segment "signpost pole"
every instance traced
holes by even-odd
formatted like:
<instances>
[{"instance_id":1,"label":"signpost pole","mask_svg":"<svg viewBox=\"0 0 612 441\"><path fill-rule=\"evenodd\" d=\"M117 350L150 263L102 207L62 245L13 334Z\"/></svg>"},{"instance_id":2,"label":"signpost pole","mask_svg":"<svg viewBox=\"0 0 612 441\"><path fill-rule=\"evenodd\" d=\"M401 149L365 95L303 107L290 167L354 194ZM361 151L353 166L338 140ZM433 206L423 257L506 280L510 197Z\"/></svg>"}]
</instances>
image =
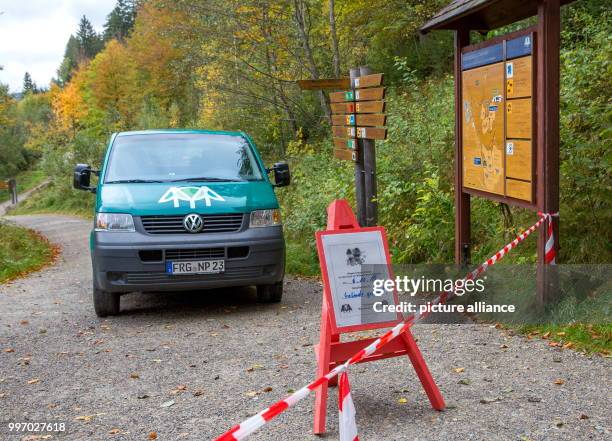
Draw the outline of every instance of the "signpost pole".
<instances>
[{"instance_id":1,"label":"signpost pole","mask_svg":"<svg viewBox=\"0 0 612 441\"><path fill-rule=\"evenodd\" d=\"M559 209L559 103L560 69L559 53L560 49L560 0L540 0L538 4L538 16L537 69L538 73L537 96L537 142L538 192L537 197L539 210L546 213L557 213ZM545 246L547 239L546 226L538 233L537 252L538 271L537 278L537 296L539 305L551 304L558 292L558 279L555 265L548 265L545 261ZM559 238L558 217L552 217L553 228L555 240L554 247L558 256Z\"/></svg>"},{"instance_id":2,"label":"signpost pole","mask_svg":"<svg viewBox=\"0 0 612 441\"><path fill-rule=\"evenodd\" d=\"M367 211L366 206L365 175L364 166L364 157L363 148L364 140L357 140L358 151L357 154L357 161L355 161L355 196L357 212L357 219L360 226L364 226L368 225L366 215ZM350 68L351 89L354 89L354 79L360 76L360 69L356 68Z\"/></svg>"},{"instance_id":3,"label":"signpost pole","mask_svg":"<svg viewBox=\"0 0 612 441\"><path fill-rule=\"evenodd\" d=\"M361 217L360 220L360 225L373 226L377 225L377 191L376 168L375 141L370 139L360 139L360 152L363 159L364 174L365 206L365 224L361 224ZM364 66L359 69L360 76L370 75L372 71L369 67Z\"/></svg>"},{"instance_id":4,"label":"signpost pole","mask_svg":"<svg viewBox=\"0 0 612 441\"><path fill-rule=\"evenodd\" d=\"M461 54L462 48L470 44L469 30L462 27L455 31L455 141L455 249L455 263L464 266L469 264L470 256L470 238L471 232L470 226L471 222L470 213L470 195L463 192L463 186L462 139L463 135L462 130L462 81Z\"/></svg>"},{"instance_id":5,"label":"signpost pole","mask_svg":"<svg viewBox=\"0 0 612 441\"><path fill-rule=\"evenodd\" d=\"M14 206L18 201L16 180L13 178L8 181L9 191L9 192L11 196L11 202Z\"/></svg>"}]
</instances>

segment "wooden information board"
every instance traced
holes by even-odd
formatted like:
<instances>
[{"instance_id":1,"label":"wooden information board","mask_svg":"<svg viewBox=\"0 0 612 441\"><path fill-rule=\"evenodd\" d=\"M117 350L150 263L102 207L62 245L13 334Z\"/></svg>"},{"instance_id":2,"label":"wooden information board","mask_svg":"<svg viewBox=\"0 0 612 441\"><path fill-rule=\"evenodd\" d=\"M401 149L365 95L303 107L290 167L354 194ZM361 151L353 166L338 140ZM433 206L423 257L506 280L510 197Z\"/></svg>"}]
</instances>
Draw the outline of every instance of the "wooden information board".
<instances>
[{"instance_id":1,"label":"wooden information board","mask_svg":"<svg viewBox=\"0 0 612 441\"><path fill-rule=\"evenodd\" d=\"M533 132L534 58L532 52L534 33L488 45L479 45L464 48L461 61L462 77L462 148L463 188L477 190L481 195L492 194L512 203L512 199L534 203L533 189L534 175Z\"/></svg>"}]
</instances>

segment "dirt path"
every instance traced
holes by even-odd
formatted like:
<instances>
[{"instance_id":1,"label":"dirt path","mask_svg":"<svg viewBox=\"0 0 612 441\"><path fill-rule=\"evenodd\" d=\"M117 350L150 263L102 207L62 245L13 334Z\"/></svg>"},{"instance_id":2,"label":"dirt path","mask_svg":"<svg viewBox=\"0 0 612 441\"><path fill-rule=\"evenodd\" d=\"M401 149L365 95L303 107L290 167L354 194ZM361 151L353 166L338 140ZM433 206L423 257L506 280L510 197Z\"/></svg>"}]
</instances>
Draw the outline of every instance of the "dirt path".
<instances>
[{"instance_id":1,"label":"dirt path","mask_svg":"<svg viewBox=\"0 0 612 441\"><path fill-rule=\"evenodd\" d=\"M170 294L131 294L122 298L122 315L104 320L95 317L91 303L88 222L71 217L41 215L10 218L20 224L40 231L64 249L57 265L0 288L0 439L22 439L25 435L8 435L7 422L67 422L67 432L51 439L90 440L146 440L150 432L157 432L159 440L207 440L310 381L316 368L312 349L318 335L321 292L318 282L287 279L285 300L279 305L257 305L250 289ZM361 440L601 440L610 437L610 360L586 357L569 350L550 348L542 341L507 335L486 325L418 325L414 333L449 405L447 412L432 411L407 359L388 360L352 367L351 378ZM313 398L309 398L254 435L251 440L315 440L311 432ZM337 439L337 418L335 390L331 394L328 439ZM559 378L564 384L553 384Z\"/></svg>"},{"instance_id":2,"label":"dirt path","mask_svg":"<svg viewBox=\"0 0 612 441\"><path fill-rule=\"evenodd\" d=\"M24 192L18 194L18 202L21 202L29 197L33 193L48 185L50 181L44 181L36 186ZM0 216L4 216L8 210L12 205L10 200L0 203Z\"/></svg>"}]
</instances>

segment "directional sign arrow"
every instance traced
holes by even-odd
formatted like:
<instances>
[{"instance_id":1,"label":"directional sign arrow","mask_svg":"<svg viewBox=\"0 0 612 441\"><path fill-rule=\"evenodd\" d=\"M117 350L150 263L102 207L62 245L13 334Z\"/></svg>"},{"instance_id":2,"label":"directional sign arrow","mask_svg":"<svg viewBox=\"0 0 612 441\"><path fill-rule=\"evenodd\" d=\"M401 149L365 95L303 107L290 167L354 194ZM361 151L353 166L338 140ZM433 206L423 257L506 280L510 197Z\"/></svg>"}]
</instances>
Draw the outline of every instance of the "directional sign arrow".
<instances>
[{"instance_id":1,"label":"directional sign arrow","mask_svg":"<svg viewBox=\"0 0 612 441\"><path fill-rule=\"evenodd\" d=\"M334 145L336 149L343 149L356 150L357 148L357 142L355 139L341 138L333 138Z\"/></svg>"},{"instance_id":2,"label":"directional sign arrow","mask_svg":"<svg viewBox=\"0 0 612 441\"><path fill-rule=\"evenodd\" d=\"M339 159L344 160L348 160L357 161L358 157L356 151L354 151L346 149L334 149L334 156Z\"/></svg>"},{"instance_id":3,"label":"directional sign arrow","mask_svg":"<svg viewBox=\"0 0 612 441\"><path fill-rule=\"evenodd\" d=\"M383 113L385 110L385 101L363 101L355 104L355 113Z\"/></svg>"},{"instance_id":4,"label":"directional sign arrow","mask_svg":"<svg viewBox=\"0 0 612 441\"><path fill-rule=\"evenodd\" d=\"M332 103L331 106L332 113L337 114L364 113L362 114L373 113L383 113L385 110L385 101L363 101L354 103L353 102L341 103Z\"/></svg>"},{"instance_id":5,"label":"directional sign arrow","mask_svg":"<svg viewBox=\"0 0 612 441\"><path fill-rule=\"evenodd\" d=\"M382 72L377 74L373 74L355 78L354 81L354 88L364 88L381 86L383 82L383 76Z\"/></svg>"},{"instance_id":6,"label":"directional sign arrow","mask_svg":"<svg viewBox=\"0 0 612 441\"><path fill-rule=\"evenodd\" d=\"M333 78L331 79L307 80L298 80L297 82L300 89L305 90L333 90L346 89L351 87L350 80L349 78Z\"/></svg>"},{"instance_id":7,"label":"directional sign arrow","mask_svg":"<svg viewBox=\"0 0 612 441\"><path fill-rule=\"evenodd\" d=\"M358 127L356 131L357 138L365 139L382 140L386 139L387 133L387 128L367 127Z\"/></svg>"},{"instance_id":8,"label":"directional sign arrow","mask_svg":"<svg viewBox=\"0 0 612 441\"><path fill-rule=\"evenodd\" d=\"M386 115L382 114L347 114L345 115L332 115L332 123L337 126L343 125L352 126L368 126L372 127L381 126L385 126L386 122Z\"/></svg>"},{"instance_id":9,"label":"directional sign arrow","mask_svg":"<svg viewBox=\"0 0 612 441\"><path fill-rule=\"evenodd\" d=\"M343 138L355 138L356 136L356 128L354 127L337 126L333 126L332 128L332 132L334 137Z\"/></svg>"}]
</instances>

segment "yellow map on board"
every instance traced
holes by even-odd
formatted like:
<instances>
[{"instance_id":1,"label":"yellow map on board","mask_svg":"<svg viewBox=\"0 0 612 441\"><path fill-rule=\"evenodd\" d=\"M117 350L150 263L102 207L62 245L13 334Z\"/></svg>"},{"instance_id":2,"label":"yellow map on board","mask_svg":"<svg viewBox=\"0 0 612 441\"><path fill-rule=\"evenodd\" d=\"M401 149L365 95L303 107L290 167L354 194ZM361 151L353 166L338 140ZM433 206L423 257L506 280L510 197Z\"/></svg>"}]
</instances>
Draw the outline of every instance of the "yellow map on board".
<instances>
[{"instance_id":1,"label":"yellow map on board","mask_svg":"<svg viewBox=\"0 0 612 441\"><path fill-rule=\"evenodd\" d=\"M462 72L463 88L463 116L462 120L463 146L463 186L497 194L504 195L504 105L503 101L504 91L504 62Z\"/></svg>"}]
</instances>

